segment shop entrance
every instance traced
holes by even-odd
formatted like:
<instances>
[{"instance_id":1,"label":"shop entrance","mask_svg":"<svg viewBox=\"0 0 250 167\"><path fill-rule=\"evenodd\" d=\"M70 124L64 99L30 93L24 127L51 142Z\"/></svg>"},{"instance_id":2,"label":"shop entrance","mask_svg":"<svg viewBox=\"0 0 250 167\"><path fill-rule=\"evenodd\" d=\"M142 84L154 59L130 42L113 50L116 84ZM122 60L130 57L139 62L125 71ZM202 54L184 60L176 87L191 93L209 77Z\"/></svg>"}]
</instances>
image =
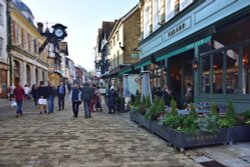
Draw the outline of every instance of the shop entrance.
<instances>
[{"instance_id":1,"label":"shop entrance","mask_svg":"<svg viewBox=\"0 0 250 167\"><path fill-rule=\"evenodd\" d=\"M191 84L192 94L192 98L194 93L193 91L194 77L194 75L192 65L192 61L194 58L194 49L192 49L190 50L185 52L178 55L172 57L168 60L170 72L170 79L169 84L171 88L175 98L177 102L178 107L181 108L184 106L185 106L186 101L185 97L187 84L189 83Z\"/></svg>"}]
</instances>

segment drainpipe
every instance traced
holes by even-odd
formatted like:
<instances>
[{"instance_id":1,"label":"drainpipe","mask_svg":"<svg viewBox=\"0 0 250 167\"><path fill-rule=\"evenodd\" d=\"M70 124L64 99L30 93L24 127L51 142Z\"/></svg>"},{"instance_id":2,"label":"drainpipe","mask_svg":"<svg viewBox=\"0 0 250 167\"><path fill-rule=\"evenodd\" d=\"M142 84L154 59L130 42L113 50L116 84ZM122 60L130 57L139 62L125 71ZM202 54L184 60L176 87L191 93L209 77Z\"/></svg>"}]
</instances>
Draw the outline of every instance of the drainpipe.
<instances>
[{"instance_id":1,"label":"drainpipe","mask_svg":"<svg viewBox=\"0 0 250 167\"><path fill-rule=\"evenodd\" d=\"M7 4L7 25L6 23L7 27L7 37L8 41L7 46L7 52L9 60L9 85L12 84L13 84L12 71L12 61L11 50L10 52L12 44L11 37L11 22L10 9L9 11L11 4L10 6L11 0L6 0Z\"/></svg>"}]
</instances>

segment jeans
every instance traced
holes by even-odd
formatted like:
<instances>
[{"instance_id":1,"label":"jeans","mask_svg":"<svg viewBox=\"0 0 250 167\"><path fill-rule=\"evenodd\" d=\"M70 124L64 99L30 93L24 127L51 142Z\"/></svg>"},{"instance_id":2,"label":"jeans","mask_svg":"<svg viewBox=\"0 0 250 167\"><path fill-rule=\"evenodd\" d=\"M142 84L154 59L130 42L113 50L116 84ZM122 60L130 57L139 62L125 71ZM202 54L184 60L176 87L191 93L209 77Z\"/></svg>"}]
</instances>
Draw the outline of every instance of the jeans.
<instances>
[{"instance_id":1,"label":"jeans","mask_svg":"<svg viewBox=\"0 0 250 167\"><path fill-rule=\"evenodd\" d=\"M58 97L58 102L59 110L62 110L60 109L64 110L64 94L60 94L59 92Z\"/></svg>"},{"instance_id":2,"label":"jeans","mask_svg":"<svg viewBox=\"0 0 250 167\"><path fill-rule=\"evenodd\" d=\"M90 118L91 117L91 113L89 109L90 109L90 102L86 101L84 101L84 106L85 118Z\"/></svg>"},{"instance_id":3,"label":"jeans","mask_svg":"<svg viewBox=\"0 0 250 167\"><path fill-rule=\"evenodd\" d=\"M53 113L54 111L54 98L55 97L52 96L48 97L47 102L48 100L48 111L49 113Z\"/></svg>"},{"instance_id":4,"label":"jeans","mask_svg":"<svg viewBox=\"0 0 250 167\"><path fill-rule=\"evenodd\" d=\"M17 105L16 115L17 113L17 115L21 115L24 113L22 111L23 101L16 101Z\"/></svg>"},{"instance_id":5,"label":"jeans","mask_svg":"<svg viewBox=\"0 0 250 167\"><path fill-rule=\"evenodd\" d=\"M74 101L72 104L73 114L74 112L74 117L78 117L79 107L79 105L82 103L79 101Z\"/></svg>"}]
</instances>

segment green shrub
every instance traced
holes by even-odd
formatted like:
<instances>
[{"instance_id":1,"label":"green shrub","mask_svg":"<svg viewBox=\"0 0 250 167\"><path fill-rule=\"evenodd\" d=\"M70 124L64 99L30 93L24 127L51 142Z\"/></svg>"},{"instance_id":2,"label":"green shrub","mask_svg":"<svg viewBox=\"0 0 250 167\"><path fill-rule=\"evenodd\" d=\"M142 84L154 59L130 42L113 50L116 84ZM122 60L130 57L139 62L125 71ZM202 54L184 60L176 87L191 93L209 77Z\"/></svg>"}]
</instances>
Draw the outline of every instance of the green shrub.
<instances>
[{"instance_id":1,"label":"green shrub","mask_svg":"<svg viewBox=\"0 0 250 167\"><path fill-rule=\"evenodd\" d=\"M177 104L175 100L173 98L170 103L171 111L170 110L170 115L174 115L174 116L178 115L177 106Z\"/></svg>"},{"instance_id":2,"label":"green shrub","mask_svg":"<svg viewBox=\"0 0 250 167\"><path fill-rule=\"evenodd\" d=\"M148 120L150 119L157 120L158 117L165 112L165 108L164 101L162 98L159 102L159 100L157 96L154 98L154 102L153 104L150 108L146 113L144 116L145 119Z\"/></svg>"},{"instance_id":3,"label":"green shrub","mask_svg":"<svg viewBox=\"0 0 250 167\"><path fill-rule=\"evenodd\" d=\"M141 104L140 97L141 96L136 96L133 106L134 104L135 107L140 105Z\"/></svg>"},{"instance_id":4,"label":"green shrub","mask_svg":"<svg viewBox=\"0 0 250 167\"><path fill-rule=\"evenodd\" d=\"M225 117L219 119L219 123L221 128L231 127L237 125L236 114L232 101L229 101L228 104L227 113L226 111Z\"/></svg>"}]
</instances>

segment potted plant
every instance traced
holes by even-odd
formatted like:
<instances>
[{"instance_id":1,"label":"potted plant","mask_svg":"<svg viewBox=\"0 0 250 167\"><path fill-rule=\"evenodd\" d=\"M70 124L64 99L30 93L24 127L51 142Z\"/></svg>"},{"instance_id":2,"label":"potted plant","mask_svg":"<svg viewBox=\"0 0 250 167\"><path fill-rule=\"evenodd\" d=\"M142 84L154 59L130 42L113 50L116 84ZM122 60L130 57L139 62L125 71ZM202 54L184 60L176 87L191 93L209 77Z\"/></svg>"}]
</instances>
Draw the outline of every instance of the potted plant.
<instances>
[{"instance_id":1,"label":"potted plant","mask_svg":"<svg viewBox=\"0 0 250 167\"><path fill-rule=\"evenodd\" d=\"M234 117L234 119L230 118L231 121L233 125L230 129L230 143L236 142L249 141L250 141L250 110L247 111L241 114L237 115L234 113L234 109L231 103L229 105L227 117L231 117L230 116Z\"/></svg>"},{"instance_id":2,"label":"potted plant","mask_svg":"<svg viewBox=\"0 0 250 167\"><path fill-rule=\"evenodd\" d=\"M143 99L141 103L140 102L139 106L135 107L135 112L130 112L130 118L137 123L141 125L145 128L149 130L150 128L150 120L146 120L145 121L144 116L151 104L150 102L150 98L149 96L147 97L143 97Z\"/></svg>"}]
</instances>

